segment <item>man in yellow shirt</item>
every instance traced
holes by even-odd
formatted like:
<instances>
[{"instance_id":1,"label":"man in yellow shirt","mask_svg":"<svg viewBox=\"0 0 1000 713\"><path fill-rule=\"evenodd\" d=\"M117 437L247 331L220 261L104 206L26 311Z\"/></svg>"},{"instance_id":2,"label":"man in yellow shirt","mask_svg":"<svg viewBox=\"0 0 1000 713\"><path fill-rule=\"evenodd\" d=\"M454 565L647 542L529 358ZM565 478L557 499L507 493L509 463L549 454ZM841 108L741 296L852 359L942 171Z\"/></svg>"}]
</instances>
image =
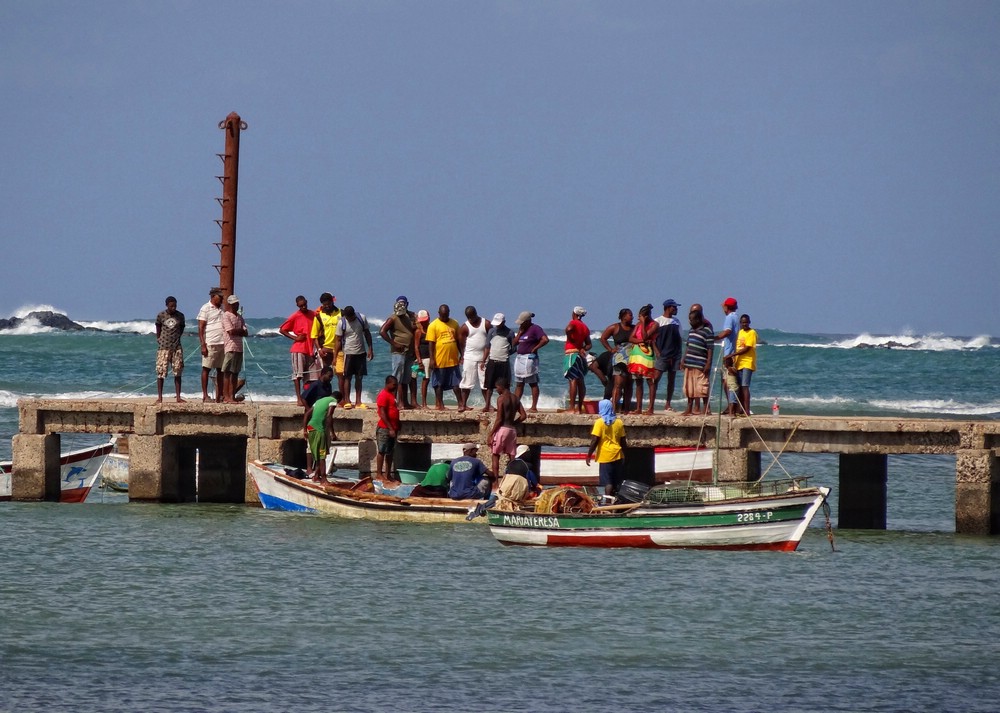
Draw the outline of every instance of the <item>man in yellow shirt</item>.
<instances>
[{"instance_id":1,"label":"man in yellow shirt","mask_svg":"<svg viewBox=\"0 0 1000 713\"><path fill-rule=\"evenodd\" d=\"M739 319L740 329L737 335L735 355L735 365L739 387L739 402L745 415L750 414L750 383L757 366L756 349L758 341L758 336L756 331L750 327L751 321L748 314L742 314Z\"/></svg>"},{"instance_id":2,"label":"man in yellow shirt","mask_svg":"<svg viewBox=\"0 0 1000 713\"><path fill-rule=\"evenodd\" d=\"M599 485L604 486L606 495L614 495L617 488L624 479L624 450L627 446L624 425L615 413L613 403L607 399L603 399L598 404L599 417L595 422L591 433L592 437L586 459L588 468L595 455L599 468Z\"/></svg>"},{"instance_id":3,"label":"man in yellow shirt","mask_svg":"<svg viewBox=\"0 0 1000 713\"><path fill-rule=\"evenodd\" d=\"M461 412L466 410L458 387L461 381L460 357L458 341L459 324L455 320L450 318L450 308L446 303L439 306L438 317L428 327L423 339L428 343L431 374L431 385L434 390L437 410L444 410L443 393L445 389L453 389Z\"/></svg>"},{"instance_id":4,"label":"man in yellow shirt","mask_svg":"<svg viewBox=\"0 0 1000 713\"><path fill-rule=\"evenodd\" d=\"M341 311L335 304L335 298L330 292L324 292L320 297L320 309L315 312L315 316L310 335L318 347L318 352L324 366L334 366L333 359L337 324L341 318ZM344 382L344 355L342 351L337 357L335 372L337 376L339 389L343 395L347 393Z\"/></svg>"}]
</instances>

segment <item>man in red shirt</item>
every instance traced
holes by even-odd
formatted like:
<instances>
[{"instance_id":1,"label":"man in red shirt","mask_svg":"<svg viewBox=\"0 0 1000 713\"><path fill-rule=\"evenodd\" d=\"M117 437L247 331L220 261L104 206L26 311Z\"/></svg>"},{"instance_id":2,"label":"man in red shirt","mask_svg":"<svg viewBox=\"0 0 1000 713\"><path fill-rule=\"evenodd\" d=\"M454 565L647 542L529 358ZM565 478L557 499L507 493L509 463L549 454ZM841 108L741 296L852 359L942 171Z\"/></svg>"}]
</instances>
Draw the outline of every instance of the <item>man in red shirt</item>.
<instances>
[{"instance_id":1,"label":"man in red shirt","mask_svg":"<svg viewBox=\"0 0 1000 713\"><path fill-rule=\"evenodd\" d=\"M586 391L585 382L585 376L588 369L586 360L592 344L589 329L582 319L587 313L583 307L575 306L571 320L565 328L566 340L564 363L564 376L569 382L569 410L584 414L584 400Z\"/></svg>"},{"instance_id":2,"label":"man in red shirt","mask_svg":"<svg viewBox=\"0 0 1000 713\"><path fill-rule=\"evenodd\" d=\"M384 481L396 480L393 473L393 466L394 450L401 425L396 396L398 385L396 377L390 375L385 378L385 385L382 391L377 396L376 403L378 418L376 433L377 454L376 459L376 477Z\"/></svg>"},{"instance_id":3,"label":"man in red shirt","mask_svg":"<svg viewBox=\"0 0 1000 713\"><path fill-rule=\"evenodd\" d=\"M315 358L315 348L311 334L314 317L314 312L309 310L307 301L304 296L300 295L295 298L297 311L290 315L279 329L279 333L294 342L290 348L292 367L292 376L297 403L301 406L307 406L302 397L303 382L308 383L318 379L319 373L320 361Z\"/></svg>"}]
</instances>

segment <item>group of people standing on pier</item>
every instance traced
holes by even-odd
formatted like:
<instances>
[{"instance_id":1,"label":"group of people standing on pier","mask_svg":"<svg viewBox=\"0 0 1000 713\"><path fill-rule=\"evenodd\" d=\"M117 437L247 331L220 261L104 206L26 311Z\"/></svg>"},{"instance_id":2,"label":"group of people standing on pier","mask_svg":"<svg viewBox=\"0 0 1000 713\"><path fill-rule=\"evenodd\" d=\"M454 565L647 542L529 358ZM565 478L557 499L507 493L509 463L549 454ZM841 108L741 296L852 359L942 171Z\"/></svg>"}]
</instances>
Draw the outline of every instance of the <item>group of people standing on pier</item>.
<instances>
[{"instance_id":1,"label":"group of people standing on pier","mask_svg":"<svg viewBox=\"0 0 1000 713\"><path fill-rule=\"evenodd\" d=\"M662 314L654 317L652 303L639 307L637 319L631 308L620 309L617 320L601 331L598 340L604 351L596 355L585 307L575 306L564 329L563 375L568 384L568 410L584 414L587 373L593 373L604 386L589 452L603 465L620 461L624 448L624 431L616 413L652 415L661 378L666 377L665 411L672 411L677 372L682 370L682 389L688 405L682 415L708 414L714 344L721 341L726 414L739 415L750 413L750 383L756 368L757 335L747 314L737 317L738 301L731 296L722 302L723 326L717 333L698 302L689 307L686 337L677 316L681 304L670 298L662 302ZM452 318L449 305L441 304L433 321L427 310L411 311L407 297L400 294L378 332L389 347L392 368L377 398L377 474L392 479L392 455L400 428L399 409L427 408L428 385L434 394L434 408L443 411L445 391L453 391L460 412L468 409L472 392L478 388L484 399L483 411L493 411L493 394L497 393L497 417L490 436L494 473L503 454L513 459L516 448L516 425L538 410L540 352L551 340L530 311L519 312L512 328L501 311L487 321L474 306L466 306L462 325ZM363 409L362 386L375 351L369 318L352 306L338 307L334 295L324 291L314 312L303 294L295 298L296 310L279 326L279 333L290 340L292 379L297 403L305 408L303 424L318 479L327 443L333 437L332 414L336 407ZM240 401L243 337L248 336L238 297L214 287L198 315L198 334L201 348L203 400L233 403ZM172 296L156 319L158 401L162 401L163 384L169 368L173 368L177 401L182 401L180 384L184 361L180 338L186 323ZM211 371L217 374L215 395L207 393ZM525 386L532 394L529 409L521 405Z\"/></svg>"},{"instance_id":2,"label":"group of people standing on pier","mask_svg":"<svg viewBox=\"0 0 1000 713\"><path fill-rule=\"evenodd\" d=\"M717 333L699 303L691 304L688 317L690 327L685 338L677 314L682 305L673 299L663 300L661 314L654 317L651 303L639 308L637 318L630 308L621 308L617 320L602 330L597 340L604 350L595 355L591 330L583 320L588 310L576 305L564 330L563 374L568 384L568 410L585 413L586 377L589 371L601 381L605 397L624 413L653 415L660 382L666 377L665 411L672 411L678 370L682 372L685 415L709 413L709 379L715 342L721 342L723 353L723 388L727 397L726 413L739 416L750 412L750 383L756 368L757 335L747 314L737 317L738 301L730 296L722 303L723 325ZM392 314L380 325L379 335L389 346L392 373L398 385L396 400L402 409L428 407L428 386L433 393L435 409L444 410L444 392L453 391L460 412L469 408L470 396L478 388L489 413L498 383L502 382L520 403L526 386L532 396L528 413L538 412L540 351L549 344L549 337L530 311L519 312L512 328L500 311L487 321L473 305L465 308L465 323L456 322L447 303L440 305L433 321L426 310L412 311L403 294L394 301ZM306 296L295 297L296 310L279 327L280 334L291 340L292 381L297 402L304 407L303 388L318 379L323 366L333 368L342 408L362 408L362 385L375 351L369 319L350 305L340 309L331 293L322 293L317 310L310 310ZM243 339L248 333L236 294L224 299L222 288L213 288L198 314L198 333L202 358L202 399L233 403L240 400ZM154 321L158 346L156 361L158 400L162 402L164 381L170 368L174 372L176 399L180 402L184 356L180 340L186 321L172 296ZM211 372L217 372L214 396L208 390Z\"/></svg>"}]
</instances>

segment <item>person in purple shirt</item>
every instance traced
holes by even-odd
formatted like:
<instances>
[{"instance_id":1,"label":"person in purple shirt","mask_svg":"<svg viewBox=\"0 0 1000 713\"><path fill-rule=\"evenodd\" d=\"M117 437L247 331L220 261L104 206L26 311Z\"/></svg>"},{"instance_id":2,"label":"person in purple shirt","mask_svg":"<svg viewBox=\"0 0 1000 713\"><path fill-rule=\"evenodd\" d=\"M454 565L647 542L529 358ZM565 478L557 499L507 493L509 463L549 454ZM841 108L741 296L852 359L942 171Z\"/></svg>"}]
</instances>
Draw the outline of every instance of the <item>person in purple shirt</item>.
<instances>
[{"instance_id":1,"label":"person in purple shirt","mask_svg":"<svg viewBox=\"0 0 1000 713\"><path fill-rule=\"evenodd\" d=\"M537 351L548 343L549 339L541 327L531 322L535 314L531 312L525 311L520 313L516 321L519 326L514 342L516 350L514 366L515 397L519 402L523 394L524 385L528 384L531 388L532 402L529 412L537 412L537 405L539 396L538 375L539 364Z\"/></svg>"}]
</instances>

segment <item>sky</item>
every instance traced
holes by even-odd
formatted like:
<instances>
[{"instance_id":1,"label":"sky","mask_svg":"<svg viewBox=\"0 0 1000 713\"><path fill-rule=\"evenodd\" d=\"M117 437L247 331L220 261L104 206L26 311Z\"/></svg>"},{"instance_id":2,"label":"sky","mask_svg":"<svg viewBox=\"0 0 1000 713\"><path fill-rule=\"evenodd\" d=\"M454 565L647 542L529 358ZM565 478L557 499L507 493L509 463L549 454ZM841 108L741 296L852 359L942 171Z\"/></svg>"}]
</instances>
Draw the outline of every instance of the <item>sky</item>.
<instances>
[{"instance_id":1,"label":"sky","mask_svg":"<svg viewBox=\"0 0 1000 713\"><path fill-rule=\"evenodd\" d=\"M152 319L170 294L192 318L217 280L220 159L226 140L217 124L235 110L249 126L241 135L235 286L248 317L288 316L299 293L316 306L323 290L374 318L389 315L396 295L407 295L413 309L476 305L481 313L533 311L543 326L562 326L579 303L594 330L614 322L621 307L699 302L720 322L722 299L734 295L757 328L833 333L998 335L1000 190L1000 2L576 1L530 1L46 2L0 3L0 255L0 317L32 304L52 304L76 320Z\"/></svg>"}]
</instances>

